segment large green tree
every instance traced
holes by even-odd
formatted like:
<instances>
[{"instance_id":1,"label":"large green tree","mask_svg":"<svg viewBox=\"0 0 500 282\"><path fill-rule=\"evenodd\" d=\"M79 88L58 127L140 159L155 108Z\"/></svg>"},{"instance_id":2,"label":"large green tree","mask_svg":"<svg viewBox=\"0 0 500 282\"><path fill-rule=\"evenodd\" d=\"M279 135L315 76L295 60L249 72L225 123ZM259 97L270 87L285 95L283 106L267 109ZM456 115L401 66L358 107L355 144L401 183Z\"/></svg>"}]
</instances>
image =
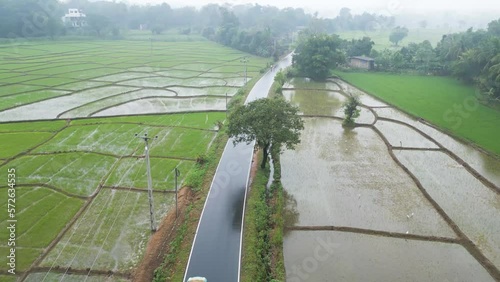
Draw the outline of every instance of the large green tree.
<instances>
[{"instance_id":1,"label":"large green tree","mask_svg":"<svg viewBox=\"0 0 500 282\"><path fill-rule=\"evenodd\" d=\"M228 135L233 138L234 144L241 142L249 143L255 140L258 147L262 149L264 157L261 164L261 168L265 168L268 156L268 151L271 145L279 147L284 145L289 149L293 149L295 145L300 142L300 135L301 131L304 127L302 118L298 115L299 109L281 98L266 98L252 101L246 105L235 108L229 116L229 122L227 130Z\"/></svg>"},{"instance_id":2,"label":"large green tree","mask_svg":"<svg viewBox=\"0 0 500 282\"><path fill-rule=\"evenodd\" d=\"M325 80L330 74L331 69L335 68L339 64L345 62L345 57L339 48L343 41L336 35L316 34L311 34L299 45L293 58L293 64L300 74L311 78L315 80Z\"/></svg>"}]
</instances>

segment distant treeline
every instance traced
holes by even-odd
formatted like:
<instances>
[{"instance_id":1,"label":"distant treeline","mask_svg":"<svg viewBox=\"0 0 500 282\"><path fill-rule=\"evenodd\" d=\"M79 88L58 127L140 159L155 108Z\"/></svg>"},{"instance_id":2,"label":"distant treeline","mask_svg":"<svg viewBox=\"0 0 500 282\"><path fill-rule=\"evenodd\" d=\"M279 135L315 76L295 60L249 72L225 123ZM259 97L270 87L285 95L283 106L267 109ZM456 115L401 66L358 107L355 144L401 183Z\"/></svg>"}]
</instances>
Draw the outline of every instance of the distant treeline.
<instances>
[{"instance_id":1,"label":"distant treeline","mask_svg":"<svg viewBox=\"0 0 500 282\"><path fill-rule=\"evenodd\" d=\"M366 13L359 15L352 15L349 9L343 8L335 19L319 19L317 15L308 14L299 8L287 8L281 9L271 6L262 6L257 4L231 5L208 4L199 9L192 7L173 8L165 3L157 5L135 5L129 6L123 3L107 1L70 0L65 2L54 0L0 0L0 38L9 38L53 37L69 35L76 35L119 38L124 30L148 29L155 35L177 28L179 34L200 34L209 39L240 50L266 57L280 55L293 40L294 31L307 28L316 32L330 33L342 30L367 30L392 27L395 18ZM77 28L64 25L61 19L70 8L80 9L87 15L86 26Z\"/></svg>"},{"instance_id":2,"label":"distant treeline","mask_svg":"<svg viewBox=\"0 0 500 282\"><path fill-rule=\"evenodd\" d=\"M500 101L500 19L489 23L487 30L479 30L475 31L471 28L464 32L443 35L441 41L434 48L429 41L424 41L420 43L411 43L397 50L386 50L379 52L372 50L370 56L374 57L378 69L384 71L393 71L397 72L406 71L414 71L426 74L452 75L466 82L477 84L483 93L491 100L495 100Z\"/></svg>"}]
</instances>

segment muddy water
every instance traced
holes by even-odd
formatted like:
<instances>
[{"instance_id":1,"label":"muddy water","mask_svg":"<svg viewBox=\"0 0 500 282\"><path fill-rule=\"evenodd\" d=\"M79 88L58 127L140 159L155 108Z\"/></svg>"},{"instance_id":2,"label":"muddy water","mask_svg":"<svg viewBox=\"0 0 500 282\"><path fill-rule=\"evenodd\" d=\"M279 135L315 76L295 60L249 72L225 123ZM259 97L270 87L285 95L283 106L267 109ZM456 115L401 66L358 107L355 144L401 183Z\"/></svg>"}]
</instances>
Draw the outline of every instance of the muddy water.
<instances>
[{"instance_id":1,"label":"muddy water","mask_svg":"<svg viewBox=\"0 0 500 282\"><path fill-rule=\"evenodd\" d=\"M179 99L170 98L164 99L154 98L152 99L148 99L131 102L104 110L93 115L94 116L103 116L126 115L156 113L182 112L193 111L220 110L225 110L225 99L217 98L201 98Z\"/></svg>"},{"instance_id":2,"label":"muddy water","mask_svg":"<svg viewBox=\"0 0 500 282\"><path fill-rule=\"evenodd\" d=\"M310 281L333 281L337 282L350 281L378 282L383 281L427 281L431 282L456 281L494 281L479 263L477 263L461 245L388 238L350 233L316 231L312 232L294 231L287 234L284 239L284 252L287 282Z\"/></svg>"},{"instance_id":3,"label":"muddy water","mask_svg":"<svg viewBox=\"0 0 500 282\"><path fill-rule=\"evenodd\" d=\"M376 126L386 138L392 146L404 147L406 148L410 147L419 148L439 148L436 144L426 138L411 128L403 125L391 122L385 121L377 121Z\"/></svg>"},{"instance_id":4,"label":"muddy water","mask_svg":"<svg viewBox=\"0 0 500 282\"><path fill-rule=\"evenodd\" d=\"M298 221L295 225L308 226L320 226L324 225L345 226L405 233L452 237L453 233L448 226L423 197L414 183L394 162L389 156L386 146L374 131L368 128L358 128L349 132L343 129L339 121L316 118L307 118L301 142L294 151L285 151L281 157L283 185L287 191L297 202Z\"/></svg>"},{"instance_id":5,"label":"muddy water","mask_svg":"<svg viewBox=\"0 0 500 282\"><path fill-rule=\"evenodd\" d=\"M500 160L493 157L459 141L431 127L408 116L392 108L384 108L382 109L375 109L375 110L379 116L399 120L411 125L427 134L469 164L473 168L490 181L500 187Z\"/></svg>"},{"instance_id":6,"label":"muddy water","mask_svg":"<svg viewBox=\"0 0 500 282\"><path fill-rule=\"evenodd\" d=\"M339 116L343 113L342 109L342 105L346 99L341 95L337 93L319 90L284 90L283 93L284 97L295 105L300 107L302 113L306 115L322 115Z\"/></svg>"},{"instance_id":7,"label":"muddy water","mask_svg":"<svg viewBox=\"0 0 500 282\"><path fill-rule=\"evenodd\" d=\"M444 153L438 152L395 151L396 157L415 174L429 194L444 210L448 215L469 238L477 245L496 267L500 267L500 195L493 192L470 174L460 165Z\"/></svg>"},{"instance_id":8,"label":"muddy water","mask_svg":"<svg viewBox=\"0 0 500 282\"><path fill-rule=\"evenodd\" d=\"M287 82L285 83L284 88L309 89L323 90L327 90L340 91L340 87L336 84L330 81L322 82L317 82L307 78L294 78Z\"/></svg>"}]
</instances>

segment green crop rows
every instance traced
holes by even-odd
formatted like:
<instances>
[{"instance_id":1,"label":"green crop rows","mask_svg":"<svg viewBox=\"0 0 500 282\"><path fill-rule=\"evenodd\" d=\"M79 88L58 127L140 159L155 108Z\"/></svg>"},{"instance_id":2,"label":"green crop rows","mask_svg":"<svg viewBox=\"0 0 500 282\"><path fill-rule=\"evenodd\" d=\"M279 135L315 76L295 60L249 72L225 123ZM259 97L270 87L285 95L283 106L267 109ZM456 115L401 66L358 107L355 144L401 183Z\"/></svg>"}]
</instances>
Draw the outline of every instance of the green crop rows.
<instances>
[{"instance_id":1,"label":"green crop rows","mask_svg":"<svg viewBox=\"0 0 500 282\"><path fill-rule=\"evenodd\" d=\"M59 271L68 267L82 271L87 269L111 271L119 277L126 276L141 259L150 236L149 215L144 141L134 135L159 136L150 143L150 156L157 223L171 209L174 197L174 168L181 169L180 184L195 165L197 159L205 154L217 134L216 122L226 119L224 103L225 95L232 97L243 84L245 77L245 66L240 60L249 56L248 78L256 77L269 61L209 42L201 41L179 42L153 42L152 49L149 41L113 41L63 42L26 43L0 47L0 178L7 179L8 168L16 168L17 273L30 272L27 281L37 281L45 277L59 279L65 275ZM128 112L111 117L99 117L98 113L121 106L134 107L136 102L144 102L153 107L142 115L130 116ZM0 182L0 205L6 210L8 185ZM0 252L8 253L7 232L0 235ZM7 259L5 255L1 260L0 273L7 273ZM0 222L6 227L8 218L7 213L0 213ZM0 281L14 281L11 276L0 275ZM207 112L205 108L215 106L218 112ZM160 109L156 105L171 105ZM168 112L175 104L179 108Z\"/></svg>"}]
</instances>

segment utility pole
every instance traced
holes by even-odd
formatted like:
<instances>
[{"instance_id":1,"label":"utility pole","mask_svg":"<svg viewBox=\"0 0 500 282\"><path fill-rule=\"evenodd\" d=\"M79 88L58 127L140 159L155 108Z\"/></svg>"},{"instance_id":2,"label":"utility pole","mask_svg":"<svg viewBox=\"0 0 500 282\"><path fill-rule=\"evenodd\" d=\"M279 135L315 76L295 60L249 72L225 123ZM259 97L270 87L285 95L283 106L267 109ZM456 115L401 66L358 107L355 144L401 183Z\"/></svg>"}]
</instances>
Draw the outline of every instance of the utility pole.
<instances>
[{"instance_id":1,"label":"utility pole","mask_svg":"<svg viewBox=\"0 0 500 282\"><path fill-rule=\"evenodd\" d=\"M143 135L145 136L138 136L138 134L135 134L135 136L144 140L145 142L145 157L147 170L148 192L150 211L151 231L154 232L156 231L155 220L153 201L152 182L150 165L149 152L149 141L153 139L153 138L148 137L147 133ZM155 136L154 139L158 139L158 136Z\"/></svg>"},{"instance_id":2,"label":"utility pole","mask_svg":"<svg viewBox=\"0 0 500 282\"><path fill-rule=\"evenodd\" d=\"M225 95L225 99L226 113L226 118L227 120L228 106L228 96L226 91Z\"/></svg>"},{"instance_id":3,"label":"utility pole","mask_svg":"<svg viewBox=\"0 0 500 282\"><path fill-rule=\"evenodd\" d=\"M178 176L180 176L180 172L178 168L175 168L175 192L176 198L175 196L176 208L176 219L178 216Z\"/></svg>"},{"instance_id":4,"label":"utility pole","mask_svg":"<svg viewBox=\"0 0 500 282\"><path fill-rule=\"evenodd\" d=\"M239 61L245 64L245 86L247 83L247 64L249 60L248 61L247 57L245 57L241 60Z\"/></svg>"}]
</instances>

